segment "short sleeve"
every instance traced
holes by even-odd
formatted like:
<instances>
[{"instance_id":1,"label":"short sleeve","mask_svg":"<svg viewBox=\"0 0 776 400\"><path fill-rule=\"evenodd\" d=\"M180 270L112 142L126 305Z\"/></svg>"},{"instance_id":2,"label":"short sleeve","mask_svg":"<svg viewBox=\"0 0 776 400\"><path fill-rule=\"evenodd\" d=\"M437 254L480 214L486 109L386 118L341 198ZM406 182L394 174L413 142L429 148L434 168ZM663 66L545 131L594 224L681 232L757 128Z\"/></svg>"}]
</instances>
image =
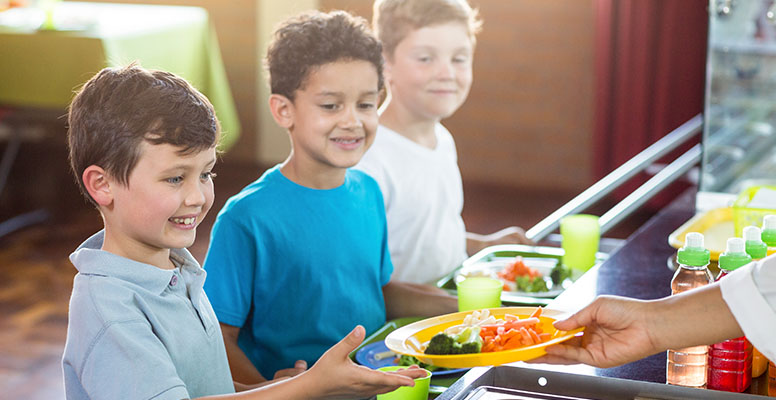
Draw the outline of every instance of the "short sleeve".
<instances>
[{"instance_id":1,"label":"short sleeve","mask_svg":"<svg viewBox=\"0 0 776 400\"><path fill-rule=\"evenodd\" d=\"M177 400L190 398L184 383L177 374L176 369L165 348L146 321L138 320L114 323L105 328L96 339L84 361L81 376L82 385L90 399L148 399L161 400L172 399Z\"/></svg>"},{"instance_id":2,"label":"short sleeve","mask_svg":"<svg viewBox=\"0 0 776 400\"><path fill-rule=\"evenodd\" d=\"M771 360L776 359L776 344L773 340L773 332L776 332L776 288L776 256L771 256L756 263L752 263L733 272L720 281L720 287L723 298L742 330L755 347Z\"/></svg>"},{"instance_id":3,"label":"short sleeve","mask_svg":"<svg viewBox=\"0 0 776 400\"><path fill-rule=\"evenodd\" d=\"M210 244L204 265L207 275L204 288L217 317L220 322L237 327L242 327L250 313L253 294L254 268L257 264L256 247L256 239L244 226L236 221L227 214L219 214L212 231Z\"/></svg>"}]
</instances>

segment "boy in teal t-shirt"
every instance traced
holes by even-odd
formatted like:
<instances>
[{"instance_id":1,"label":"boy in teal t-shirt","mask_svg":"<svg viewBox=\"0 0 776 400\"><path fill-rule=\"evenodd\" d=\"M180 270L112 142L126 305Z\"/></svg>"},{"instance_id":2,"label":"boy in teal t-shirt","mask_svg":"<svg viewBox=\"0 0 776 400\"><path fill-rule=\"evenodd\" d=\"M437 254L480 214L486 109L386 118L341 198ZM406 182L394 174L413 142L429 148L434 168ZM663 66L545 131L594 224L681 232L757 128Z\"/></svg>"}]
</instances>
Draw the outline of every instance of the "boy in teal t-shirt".
<instances>
[{"instance_id":1,"label":"boy in teal t-shirt","mask_svg":"<svg viewBox=\"0 0 776 400\"><path fill-rule=\"evenodd\" d=\"M289 133L293 147L289 157L229 200L217 217L204 267L210 275L205 287L222 327L234 379L243 383L260 383L267 377L290 376L302 371L355 325L362 323L370 334L388 319L404 315L429 316L457 310L456 298L415 285L389 281L393 269L387 245L387 232L382 195L374 179L361 172L347 170L358 162L373 140L377 124L377 103L383 85L381 45L369 31L366 22L343 12L306 14L290 20L277 29L267 54L271 91L269 102L274 120Z\"/></svg>"}]
</instances>

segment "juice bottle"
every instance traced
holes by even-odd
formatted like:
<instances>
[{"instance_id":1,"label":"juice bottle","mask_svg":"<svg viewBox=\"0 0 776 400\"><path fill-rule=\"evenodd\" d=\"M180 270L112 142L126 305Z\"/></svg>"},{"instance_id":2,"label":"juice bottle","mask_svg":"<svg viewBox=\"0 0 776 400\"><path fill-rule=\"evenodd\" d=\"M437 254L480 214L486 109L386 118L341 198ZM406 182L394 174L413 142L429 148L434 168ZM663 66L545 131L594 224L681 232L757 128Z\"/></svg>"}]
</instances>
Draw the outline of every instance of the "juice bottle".
<instances>
[{"instance_id":1,"label":"juice bottle","mask_svg":"<svg viewBox=\"0 0 776 400\"><path fill-rule=\"evenodd\" d=\"M698 287L712 283L713 277L708 268L710 257L710 252L704 248L704 238L702 234L695 232L691 232L686 235L685 246L678 251L677 258L679 266L676 271L671 282L672 294L677 294ZM696 346L687 348L667 351L667 359L666 382L670 384L698 388L703 388L706 383L706 374L708 346Z\"/></svg>"},{"instance_id":2,"label":"juice bottle","mask_svg":"<svg viewBox=\"0 0 776 400\"><path fill-rule=\"evenodd\" d=\"M747 389L751 383L752 373L752 346L745 337L728 340L709 346L707 388L733 392L741 392ZM753 258L745 252L745 241L741 238L728 238L726 245L726 250L719 258L720 273L717 280L724 278L728 273L751 262Z\"/></svg>"},{"instance_id":3,"label":"juice bottle","mask_svg":"<svg viewBox=\"0 0 776 400\"><path fill-rule=\"evenodd\" d=\"M776 253L776 215L766 215L763 220L762 235L761 237L763 242L768 246L767 255L772 255L770 254Z\"/></svg>"},{"instance_id":4,"label":"juice bottle","mask_svg":"<svg viewBox=\"0 0 776 400\"><path fill-rule=\"evenodd\" d=\"M763 259L767 253L767 246L761 239L761 230L755 226L749 226L744 228L743 232L743 236L745 243L745 252L755 260ZM761 354L756 348L753 348L752 369L752 377L755 378L760 376L768 369L768 359Z\"/></svg>"}]
</instances>

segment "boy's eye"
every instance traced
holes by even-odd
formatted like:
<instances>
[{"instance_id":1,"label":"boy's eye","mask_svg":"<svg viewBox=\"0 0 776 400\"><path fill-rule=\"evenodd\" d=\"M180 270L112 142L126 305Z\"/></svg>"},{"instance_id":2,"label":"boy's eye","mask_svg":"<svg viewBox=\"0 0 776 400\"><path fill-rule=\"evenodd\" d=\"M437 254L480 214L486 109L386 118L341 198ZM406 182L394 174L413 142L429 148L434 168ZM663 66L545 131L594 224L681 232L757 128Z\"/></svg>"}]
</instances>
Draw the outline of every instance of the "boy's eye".
<instances>
[{"instance_id":1,"label":"boy's eye","mask_svg":"<svg viewBox=\"0 0 776 400\"><path fill-rule=\"evenodd\" d=\"M426 63L431 61L431 57L429 56L419 56L417 60L423 63Z\"/></svg>"},{"instance_id":2,"label":"boy's eye","mask_svg":"<svg viewBox=\"0 0 776 400\"><path fill-rule=\"evenodd\" d=\"M453 60L454 63L464 63L468 61L468 57L462 56L457 56L459 57L454 57Z\"/></svg>"},{"instance_id":3,"label":"boy's eye","mask_svg":"<svg viewBox=\"0 0 776 400\"><path fill-rule=\"evenodd\" d=\"M181 183L183 181L183 177L181 176L177 176L175 177L167 178L166 180L168 183L175 184Z\"/></svg>"},{"instance_id":4,"label":"boy's eye","mask_svg":"<svg viewBox=\"0 0 776 400\"><path fill-rule=\"evenodd\" d=\"M334 110L338 109L339 106L336 104L321 104L320 107L326 110Z\"/></svg>"},{"instance_id":5,"label":"boy's eye","mask_svg":"<svg viewBox=\"0 0 776 400\"><path fill-rule=\"evenodd\" d=\"M365 102L359 104L359 108L364 109L370 109L375 108L375 103Z\"/></svg>"},{"instance_id":6,"label":"boy's eye","mask_svg":"<svg viewBox=\"0 0 776 400\"><path fill-rule=\"evenodd\" d=\"M201 175L200 178L203 181L205 181L214 179L217 175L217 174L211 171L207 172L206 172Z\"/></svg>"}]
</instances>

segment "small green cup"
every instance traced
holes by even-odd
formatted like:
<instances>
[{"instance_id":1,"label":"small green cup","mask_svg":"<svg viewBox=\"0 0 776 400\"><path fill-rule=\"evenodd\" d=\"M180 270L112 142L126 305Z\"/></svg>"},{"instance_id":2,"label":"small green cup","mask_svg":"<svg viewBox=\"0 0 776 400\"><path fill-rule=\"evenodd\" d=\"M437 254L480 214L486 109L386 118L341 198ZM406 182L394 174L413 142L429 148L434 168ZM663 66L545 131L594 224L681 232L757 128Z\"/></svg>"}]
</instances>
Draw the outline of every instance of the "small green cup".
<instances>
[{"instance_id":1,"label":"small green cup","mask_svg":"<svg viewBox=\"0 0 776 400\"><path fill-rule=\"evenodd\" d=\"M411 387L403 386L391 392L377 395L377 400L427 400L428 398L429 389L431 374L429 371L424 369L426 373L425 377L415 379L415 386ZM380 371L392 372L401 369L408 368L403 366L388 366L379 368Z\"/></svg>"},{"instance_id":2,"label":"small green cup","mask_svg":"<svg viewBox=\"0 0 776 400\"><path fill-rule=\"evenodd\" d=\"M564 251L562 259L563 264L571 268L584 272L591 268L595 264L600 238L600 228L598 216L584 214L568 215L560 220L560 231L562 238L561 244Z\"/></svg>"},{"instance_id":3,"label":"small green cup","mask_svg":"<svg viewBox=\"0 0 776 400\"><path fill-rule=\"evenodd\" d=\"M457 291L459 311L469 311L490 308L496 308L501 306L501 295L503 284L500 280L486 277L469 277L457 284Z\"/></svg>"}]
</instances>

